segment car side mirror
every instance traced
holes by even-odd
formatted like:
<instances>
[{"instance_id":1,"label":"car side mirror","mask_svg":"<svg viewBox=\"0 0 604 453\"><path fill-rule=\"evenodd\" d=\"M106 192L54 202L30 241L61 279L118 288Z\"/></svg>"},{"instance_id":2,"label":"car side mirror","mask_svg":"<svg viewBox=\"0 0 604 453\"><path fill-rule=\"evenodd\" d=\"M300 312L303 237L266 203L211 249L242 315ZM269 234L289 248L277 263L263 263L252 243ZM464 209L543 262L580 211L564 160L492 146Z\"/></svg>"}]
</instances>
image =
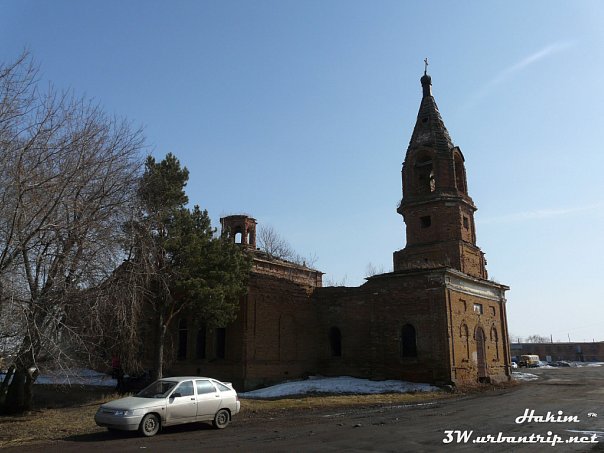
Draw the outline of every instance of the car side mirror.
<instances>
[{"instance_id":1,"label":"car side mirror","mask_svg":"<svg viewBox=\"0 0 604 453\"><path fill-rule=\"evenodd\" d=\"M176 392L172 394L171 397L172 398L181 397L182 395L178 392Z\"/></svg>"}]
</instances>

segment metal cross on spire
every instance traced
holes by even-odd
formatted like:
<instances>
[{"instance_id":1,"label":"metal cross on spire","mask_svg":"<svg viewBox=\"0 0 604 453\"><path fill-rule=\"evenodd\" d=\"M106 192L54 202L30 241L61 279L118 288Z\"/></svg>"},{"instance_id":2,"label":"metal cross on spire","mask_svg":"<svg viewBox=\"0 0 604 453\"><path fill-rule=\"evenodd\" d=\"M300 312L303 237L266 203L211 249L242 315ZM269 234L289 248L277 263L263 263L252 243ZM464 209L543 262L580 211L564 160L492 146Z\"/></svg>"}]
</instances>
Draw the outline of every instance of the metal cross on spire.
<instances>
[{"instance_id":1,"label":"metal cross on spire","mask_svg":"<svg viewBox=\"0 0 604 453\"><path fill-rule=\"evenodd\" d=\"M424 59L425 67L424 75L427 75L427 68L429 64L428 62L428 58L427 57Z\"/></svg>"}]
</instances>

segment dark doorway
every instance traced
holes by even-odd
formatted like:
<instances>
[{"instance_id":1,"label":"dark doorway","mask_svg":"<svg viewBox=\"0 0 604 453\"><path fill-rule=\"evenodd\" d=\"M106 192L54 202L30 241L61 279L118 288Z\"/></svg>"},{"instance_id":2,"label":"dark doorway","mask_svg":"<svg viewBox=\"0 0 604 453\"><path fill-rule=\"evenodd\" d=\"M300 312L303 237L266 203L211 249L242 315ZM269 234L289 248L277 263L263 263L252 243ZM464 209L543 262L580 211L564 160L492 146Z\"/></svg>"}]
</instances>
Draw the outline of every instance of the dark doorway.
<instances>
[{"instance_id":1,"label":"dark doorway","mask_svg":"<svg viewBox=\"0 0 604 453\"><path fill-rule=\"evenodd\" d=\"M334 357L341 357L342 355L341 333L338 327L331 327L329 333L329 338L331 350L331 355Z\"/></svg>"},{"instance_id":2,"label":"dark doorway","mask_svg":"<svg viewBox=\"0 0 604 453\"><path fill-rule=\"evenodd\" d=\"M401 358L411 358L417 357L417 353L416 332L414 327L410 324L407 324L401 328Z\"/></svg>"}]
</instances>

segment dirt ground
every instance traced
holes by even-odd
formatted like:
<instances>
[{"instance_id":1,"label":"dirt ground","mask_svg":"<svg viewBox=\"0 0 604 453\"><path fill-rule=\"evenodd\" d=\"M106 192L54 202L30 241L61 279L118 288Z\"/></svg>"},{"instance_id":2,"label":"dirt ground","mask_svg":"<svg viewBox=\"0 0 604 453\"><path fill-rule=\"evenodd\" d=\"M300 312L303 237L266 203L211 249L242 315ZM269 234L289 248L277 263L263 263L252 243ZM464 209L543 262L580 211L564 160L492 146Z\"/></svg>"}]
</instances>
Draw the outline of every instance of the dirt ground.
<instances>
[{"instance_id":1,"label":"dirt ground","mask_svg":"<svg viewBox=\"0 0 604 453\"><path fill-rule=\"evenodd\" d=\"M405 401L385 400L381 402L337 405L314 405L300 402L298 407L282 406L255 408L249 407L238 416L226 430L215 430L206 424L185 425L166 429L155 438L142 438L133 433L110 433L99 429L85 433L66 436L48 443L28 445L28 452L45 452L50 449L64 452L89 451L139 451L143 449L159 451L267 451L340 451L419 452L454 451L539 452L604 451L598 441L604 434L604 367L535 369L541 379L515 386L441 399ZM23 451L22 447L6 445L6 452Z\"/></svg>"},{"instance_id":2,"label":"dirt ground","mask_svg":"<svg viewBox=\"0 0 604 453\"><path fill-rule=\"evenodd\" d=\"M0 448L27 446L50 443L70 438L107 432L104 428L98 427L94 422L94 415L100 404L123 396L106 387L79 386L37 385L35 389L35 410L26 415L14 416L0 416ZM433 393L412 393L406 394L355 395L314 396L287 398L272 400L255 400L241 399L242 409L237 418L237 423L249 420L281 418L283 414L310 413L328 408L333 409L364 408L395 404L413 404L455 396L453 394Z\"/></svg>"}]
</instances>

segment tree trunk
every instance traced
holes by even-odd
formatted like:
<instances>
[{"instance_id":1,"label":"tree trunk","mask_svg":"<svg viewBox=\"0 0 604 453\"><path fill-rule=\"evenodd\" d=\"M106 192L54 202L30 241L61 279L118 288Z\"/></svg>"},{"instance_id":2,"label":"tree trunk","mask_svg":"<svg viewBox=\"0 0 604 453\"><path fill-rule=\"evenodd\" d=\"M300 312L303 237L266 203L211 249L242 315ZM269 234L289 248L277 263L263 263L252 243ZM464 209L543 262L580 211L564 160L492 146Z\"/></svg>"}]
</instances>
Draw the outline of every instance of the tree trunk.
<instances>
[{"instance_id":1,"label":"tree trunk","mask_svg":"<svg viewBox=\"0 0 604 453\"><path fill-rule=\"evenodd\" d=\"M163 369L164 347L165 339L167 328L164 322L164 318L163 313L160 312L158 315L157 334L156 342L155 361L155 368L154 372L155 376L155 379L161 379L163 376Z\"/></svg>"}]
</instances>

